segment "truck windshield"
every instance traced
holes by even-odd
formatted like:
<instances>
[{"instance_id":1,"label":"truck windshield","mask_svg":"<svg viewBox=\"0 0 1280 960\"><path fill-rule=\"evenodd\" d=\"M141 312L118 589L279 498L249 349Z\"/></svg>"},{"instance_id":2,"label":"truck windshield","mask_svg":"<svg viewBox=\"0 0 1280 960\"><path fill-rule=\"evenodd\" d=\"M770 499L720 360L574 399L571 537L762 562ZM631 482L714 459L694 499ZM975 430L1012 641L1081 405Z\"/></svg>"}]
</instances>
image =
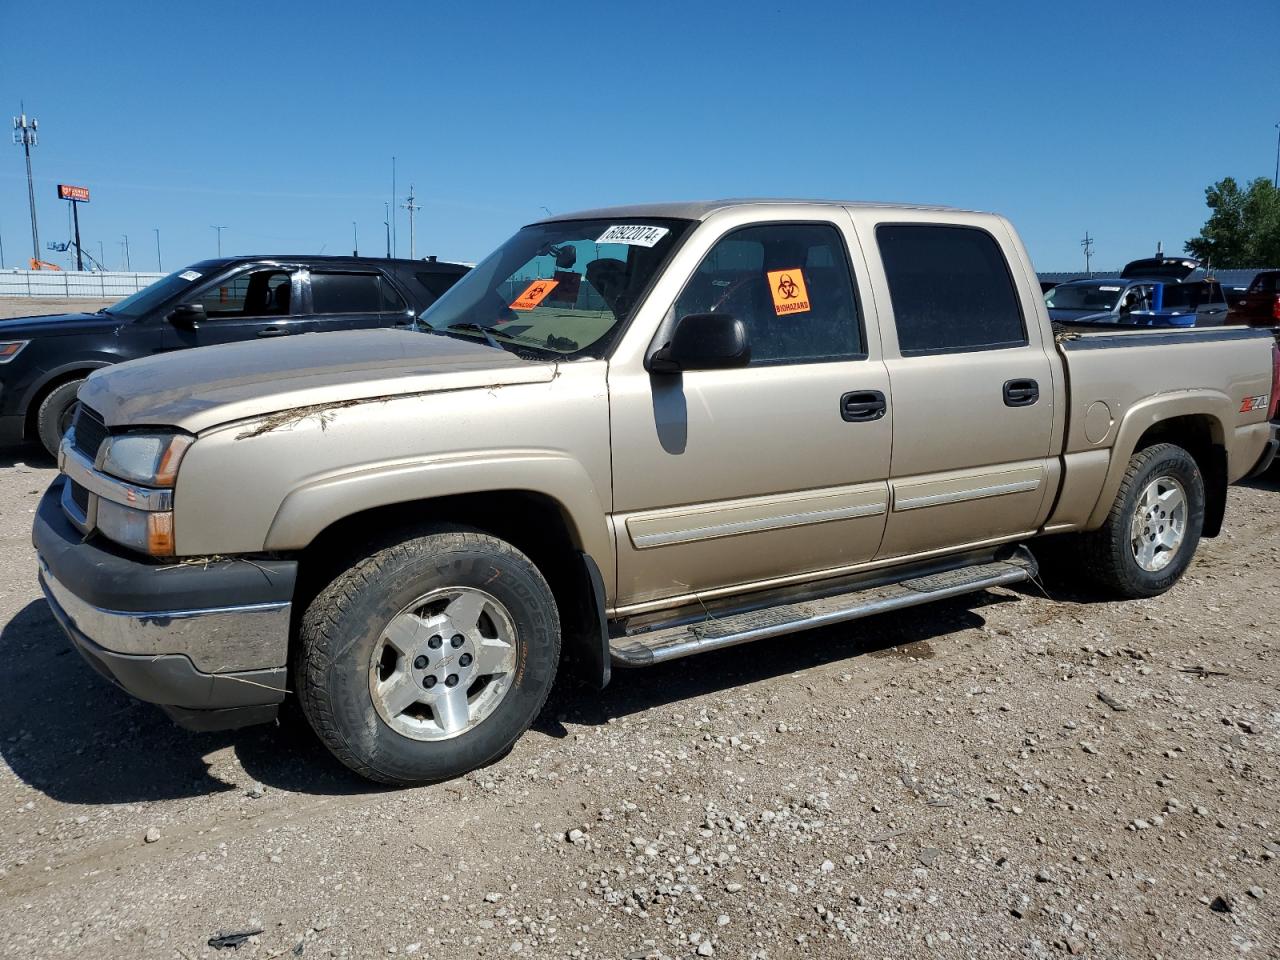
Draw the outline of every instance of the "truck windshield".
<instances>
[{"instance_id":1,"label":"truck windshield","mask_svg":"<svg viewBox=\"0 0 1280 960\"><path fill-rule=\"evenodd\" d=\"M141 316L170 299L176 297L190 288L192 283L202 277L199 271L188 268L171 274L153 283L139 291L105 308L105 312L115 316L134 318Z\"/></svg>"},{"instance_id":2,"label":"truck windshield","mask_svg":"<svg viewBox=\"0 0 1280 960\"><path fill-rule=\"evenodd\" d=\"M584 220L543 223L525 227L472 270L421 316L430 332L481 338L516 352L524 348L544 357L603 356L675 246L688 230L691 221L640 217L621 220Z\"/></svg>"},{"instance_id":3,"label":"truck windshield","mask_svg":"<svg viewBox=\"0 0 1280 960\"><path fill-rule=\"evenodd\" d=\"M1109 311L1114 309L1126 285L1122 283L1101 281L1081 283L1071 282L1058 285L1047 292L1045 296L1046 305L1051 309L1102 311Z\"/></svg>"}]
</instances>

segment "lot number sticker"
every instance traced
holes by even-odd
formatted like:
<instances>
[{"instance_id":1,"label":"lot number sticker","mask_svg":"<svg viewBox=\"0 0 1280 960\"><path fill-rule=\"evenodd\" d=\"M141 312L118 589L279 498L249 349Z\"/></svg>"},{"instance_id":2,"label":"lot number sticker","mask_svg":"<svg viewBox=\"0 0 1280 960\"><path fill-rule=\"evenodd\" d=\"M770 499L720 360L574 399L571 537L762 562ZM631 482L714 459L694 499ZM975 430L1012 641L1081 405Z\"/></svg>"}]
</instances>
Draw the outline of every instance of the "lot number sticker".
<instances>
[{"instance_id":1,"label":"lot number sticker","mask_svg":"<svg viewBox=\"0 0 1280 960\"><path fill-rule=\"evenodd\" d=\"M554 280L534 280L510 305L511 309L523 311L531 310L538 306L559 283Z\"/></svg>"},{"instance_id":2,"label":"lot number sticker","mask_svg":"<svg viewBox=\"0 0 1280 960\"><path fill-rule=\"evenodd\" d=\"M599 244L613 243L651 248L664 238L670 230L664 227L640 225L613 225L606 230L595 242Z\"/></svg>"},{"instance_id":3,"label":"lot number sticker","mask_svg":"<svg viewBox=\"0 0 1280 960\"><path fill-rule=\"evenodd\" d=\"M179 274L179 277L184 280L191 281L200 278L201 274L198 272L193 270L189 270Z\"/></svg>"},{"instance_id":4,"label":"lot number sticker","mask_svg":"<svg viewBox=\"0 0 1280 960\"><path fill-rule=\"evenodd\" d=\"M780 316L810 311L811 307L802 270L797 268L788 270L770 271L767 274L776 315Z\"/></svg>"}]
</instances>

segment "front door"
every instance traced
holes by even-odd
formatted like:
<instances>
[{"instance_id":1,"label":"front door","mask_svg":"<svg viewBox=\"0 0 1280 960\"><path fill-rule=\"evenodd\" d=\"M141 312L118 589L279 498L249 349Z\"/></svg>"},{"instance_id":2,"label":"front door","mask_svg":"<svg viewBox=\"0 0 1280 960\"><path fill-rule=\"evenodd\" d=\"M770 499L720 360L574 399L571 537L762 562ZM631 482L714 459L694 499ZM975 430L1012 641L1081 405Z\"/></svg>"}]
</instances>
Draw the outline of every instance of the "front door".
<instances>
[{"instance_id":1,"label":"front door","mask_svg":"<svg viewBox=\"0 0 1280 960\"><path fill-rule=\"evenodd\" d=\"M611 364L609 374L618 573L617 606L635 608L673 603L770 581L830 571L870 559L876 553L885 522L891 431L886 370L875 349L869 351L849 251L856 250L847 221L729 226L691 272L668 317L723 311L744 321L753 355L747 368L650 375L635 357Z\"/></svg>"},{"instance_id":2,"label":"front door","mask_svg":"<svg viewBox=\"0 0 1280 960\"><path fill-rule=\"evenodd\" d=\"M868 213L855 215L865 242L874 243L882 270L876 279L887 291L888 310L881 308L882 333L894 407L891 485L892 505L879 555L884 560L1014 537L1036 529L1057 477L1050 457L1055 393L1053 371L1037 316L1024 317L1010 261L1017 262L1010 238L993 217L992 232L973 226L923 222L875 223Z\"/></svg>"},{"instance_id":3,"label":"front door","mask_svg":"<svg viewBox=\"0 0 1280 960\"><path fill-rule=\"evenodd\" d=\"M311 328L310 322L302 315L298 293L299 275L291 268L274 265L253 267L220 279L202 288L182 302L203 305L206 318L194 329L168 325L164 333L164 347L168 349L201 346L283 336L305 332Z\"/></svg>"}]
</instances>

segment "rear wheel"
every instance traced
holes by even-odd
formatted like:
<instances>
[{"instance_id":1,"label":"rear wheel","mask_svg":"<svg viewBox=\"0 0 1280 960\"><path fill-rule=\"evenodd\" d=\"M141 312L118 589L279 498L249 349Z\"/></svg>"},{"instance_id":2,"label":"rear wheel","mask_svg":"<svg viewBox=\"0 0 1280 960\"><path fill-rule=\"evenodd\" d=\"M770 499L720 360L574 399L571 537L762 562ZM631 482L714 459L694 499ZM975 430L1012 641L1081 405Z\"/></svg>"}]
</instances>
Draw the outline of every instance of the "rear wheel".
<instances>
[{"instance_id":1,"label":"rear wheel","mask_svg":"<svg viewBox=\"0 0 1280 960\"><path fill-rule=\"evenodd\" d=\"M47 451L55 457L62 437L71 425L77 400L77 393L84 380L79 379L59 385L47 394L41 401L37 411L36 424L38 438Z\"/></svg>"},{"instance_id":2,"label":"rear wheel","mask_svg":"<svg viewBox=\"0 0 1280 960\"><path fill-rule=\"evenodd\" d=\"M1168 591L1181 577L1194 557L1204 520L1205 495L1203 478L1193 457L1185 449L1166 442L1141 450L1133 456L1104 526L1081 537L1085 574L1107 591L1129 598L1152 597Z\"/></svg>"},{"instance_id":3,"label":"rear wheel","mask_svg":"<svg viewBox=\"0 0 1280 960\"><path fill-rule=\"evenodd\" d=\"M376 551L352 565L317 596L302 618L296 673L300 704L319 737L342 762L367 778L406 786L452 778L489 762L507 751L538 715L554 680L559 658L560 634L556 604L546 581L530 560L508 543L478 532L438 529Z\"/></svg>"}]
</instances>

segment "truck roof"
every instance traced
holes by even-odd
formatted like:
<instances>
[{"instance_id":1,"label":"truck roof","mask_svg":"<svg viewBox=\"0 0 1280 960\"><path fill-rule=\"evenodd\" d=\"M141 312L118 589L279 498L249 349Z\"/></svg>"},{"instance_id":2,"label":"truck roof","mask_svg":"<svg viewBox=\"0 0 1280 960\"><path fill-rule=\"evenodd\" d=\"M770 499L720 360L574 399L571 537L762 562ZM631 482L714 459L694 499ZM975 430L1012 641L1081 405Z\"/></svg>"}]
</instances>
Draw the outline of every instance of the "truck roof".
<instances>
[{"instance_id":1,"label":"truck roof","mask_svg":"<svg viewBox=\"0 0 1280 960\"><path fill-rule=\"evenodd\" d=\"M271 253L273 254L238 255L213 258L195 263L192 267L203 267L205 272L242 263L268 261L318 263L332 265L360 265L371 264L401 268L410 267L421 270L442 267L451 268L458 267L467 268L467 264L435 259L416 259L341 255L292 254Z\"/></svg>"},{"instance_id":2,"label":"truck roof","mask_svg":"<svg viewBox=\"0 0 1280 960\"><path fill-rule=\"evenodd\" d=\"M550 222L586 219L618 219L626 217L702 220L718 211L735 207L761 205L797 205L839 207L849 207L922 211L975 212L941 205L911 204L870 201L851 201L784 198L727 198L716 200L673 201L605 207L554 215L535 222Z\"/></svg>"}]
</instances>

